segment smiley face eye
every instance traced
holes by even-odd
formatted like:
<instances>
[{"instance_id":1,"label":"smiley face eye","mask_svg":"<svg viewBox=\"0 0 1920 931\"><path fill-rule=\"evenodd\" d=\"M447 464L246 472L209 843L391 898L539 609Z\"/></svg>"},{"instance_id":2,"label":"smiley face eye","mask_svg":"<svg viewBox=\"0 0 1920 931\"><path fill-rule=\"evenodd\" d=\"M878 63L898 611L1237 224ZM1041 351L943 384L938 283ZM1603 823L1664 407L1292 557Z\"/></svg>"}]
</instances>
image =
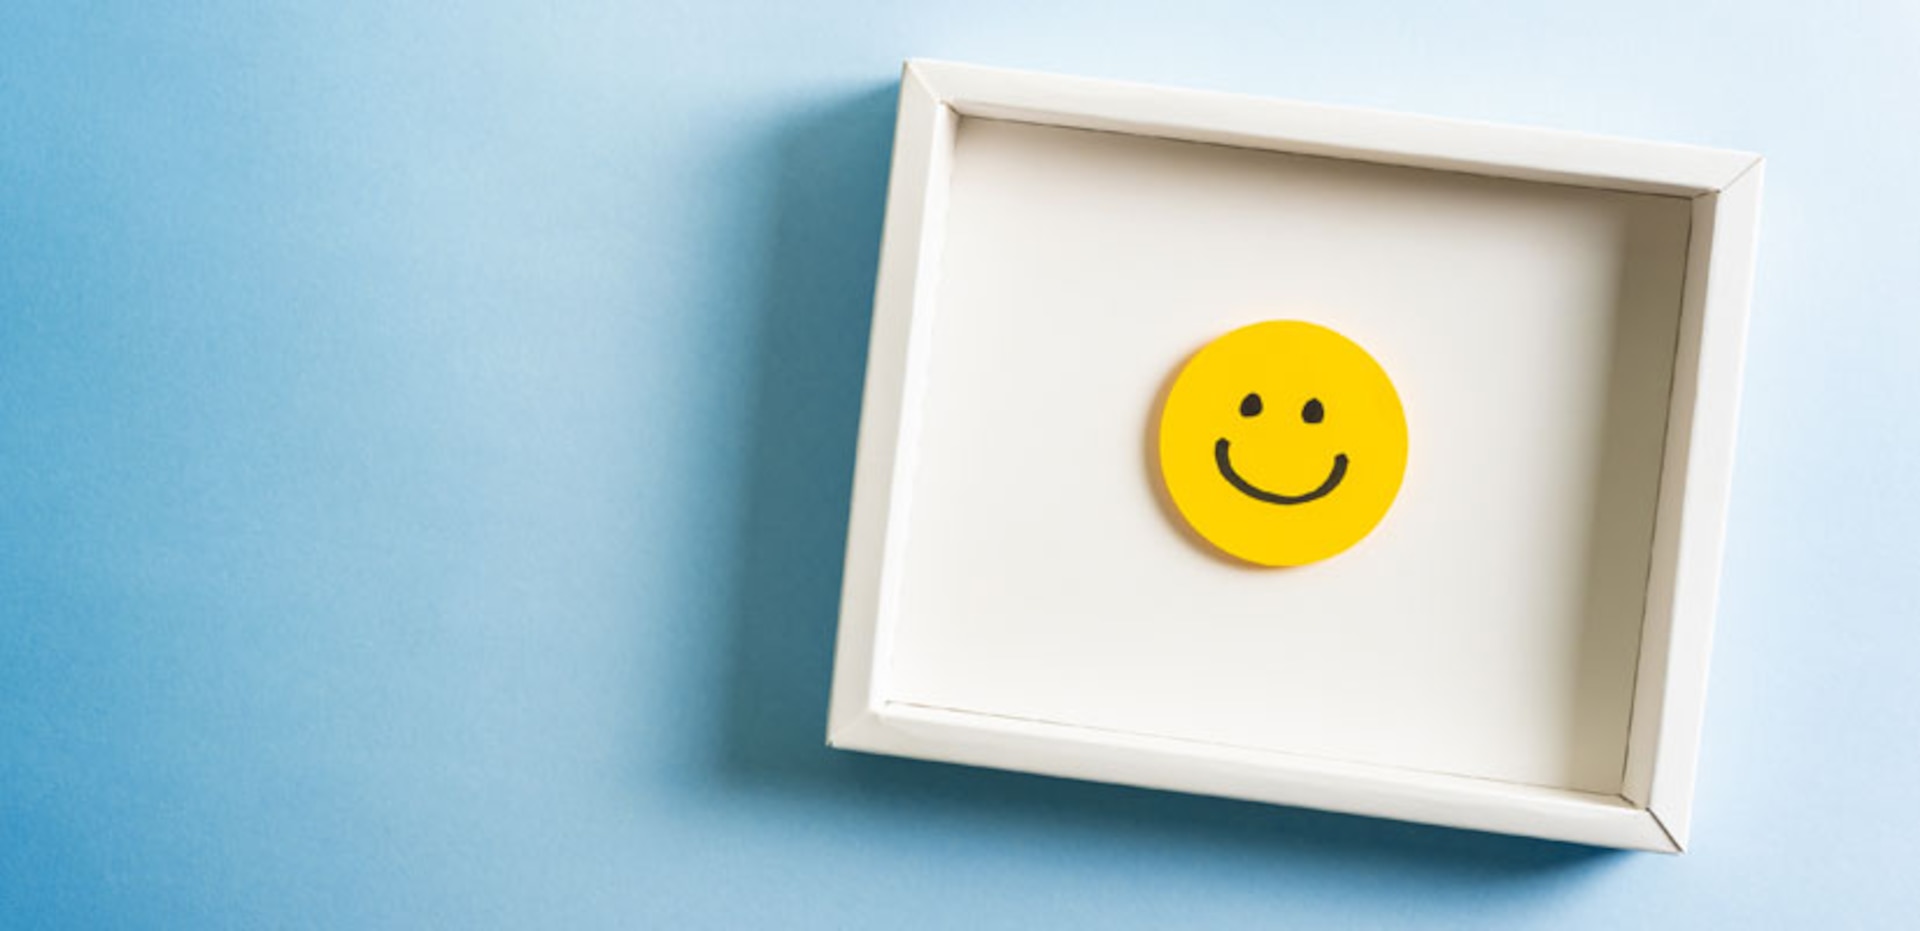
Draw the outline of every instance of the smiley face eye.
<instances>
[{"instance_id":1,"label":"smiley face eye","mask_svg":"<svg viewBox=\"0 0 1920 931\"><path fill-rule=\"evenodd\" d=\"M1263 403L1258 393L1248 393L1240 403L1239 411L1242 417L1253 417L1259 415L1263 409Z\"/></svg>"},{"instance_id":2,"label":"smiley face eye","mask_svg":"<svg viewBox=\"0 0 1920 931\"><path fill-rule=\"evenodd\" d=\"M1315 398L1309 400L1303 407L1301 415L1303 422L1310 424L1317 424L1323 421L1325 414L1323 405L1319 399Z\"/></svg>"}]
</instances>

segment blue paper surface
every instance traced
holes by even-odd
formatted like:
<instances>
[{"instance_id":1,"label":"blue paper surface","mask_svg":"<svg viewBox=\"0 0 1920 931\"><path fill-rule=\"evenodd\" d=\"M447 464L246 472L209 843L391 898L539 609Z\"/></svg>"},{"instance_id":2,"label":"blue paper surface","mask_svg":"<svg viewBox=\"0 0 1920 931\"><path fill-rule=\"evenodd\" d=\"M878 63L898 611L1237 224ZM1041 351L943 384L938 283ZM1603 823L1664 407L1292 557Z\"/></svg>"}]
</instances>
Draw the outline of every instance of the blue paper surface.
<instances>
[{"instance_id":1,"label":"blue paper surface","mask_svg":"<svg viewBox=\"0 0 1920 931\"><path fill-rule=\"evenodd\" d=\"M1686 927L1901 926L1916 914L1920 759L1919 491L1920 294L1920 12L1893 2L1814 11L1801 5L1066 3L59 3L0 4L0 927ZM1743 426L1692 854L1663 858L827 751L820 743L897 65L915 55L1710 144L1770 157Z\"/></svg>"}]
</instances>

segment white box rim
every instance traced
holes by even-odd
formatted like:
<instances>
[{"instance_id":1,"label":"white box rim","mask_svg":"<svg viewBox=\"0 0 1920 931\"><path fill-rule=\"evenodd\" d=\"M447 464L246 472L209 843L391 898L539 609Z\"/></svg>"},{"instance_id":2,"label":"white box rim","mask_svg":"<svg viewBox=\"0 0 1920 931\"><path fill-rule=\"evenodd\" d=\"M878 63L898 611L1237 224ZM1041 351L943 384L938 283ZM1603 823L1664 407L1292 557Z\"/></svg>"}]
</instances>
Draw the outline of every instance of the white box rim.
<instances>
[{"instance_id":1,"label":"white box rim","mask_svg":"<svg viewBox=\"0 0 1920 931\"><path fill-rule=\"evenodd\" d=\"M1676 853L1686 850L1728 494L1758 219L1763 159L1750 153L911 59L903 71L854 480L828 732L834 747L1269 802L1598 845ZM1610 796L920 706L889 700L885 680L888 637L898 598L897 566L910 514L918 399L923 389L955 128L964 115L1577 186L1692 198L1694 211L1648 589L1621 793Z\"/></svg>"}]
</instances>

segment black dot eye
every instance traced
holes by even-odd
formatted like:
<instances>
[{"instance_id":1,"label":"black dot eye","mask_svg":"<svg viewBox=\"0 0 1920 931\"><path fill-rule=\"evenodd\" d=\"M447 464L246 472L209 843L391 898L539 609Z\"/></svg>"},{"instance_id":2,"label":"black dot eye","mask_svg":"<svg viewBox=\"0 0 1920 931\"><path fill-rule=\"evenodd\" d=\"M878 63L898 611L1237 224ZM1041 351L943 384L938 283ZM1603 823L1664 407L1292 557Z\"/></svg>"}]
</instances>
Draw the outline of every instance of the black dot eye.
<instances>
[{"instance_id":1,"label":"black dot eye","mask_svg":"<svg viewBox=\"0 0 1920 931\"><path fill-rule=\"evenodd\" d=\"M1239 409L1240 414L1244 417L1251 417L1259 415L1263 409L1263 403L1258 393L1250 393L1242 399Z\"/></svg>"},{"instance_id":2,"label":"black dot eye","mask_svg":"<svg viewBox=\"0 0 1920 931\"><path fill-rule=\"evenodd\" d=\"M1319 399L1315 398L1309 400L1303 407L1301 415L1303 421L1309 424L1319 424L1325 417L1324 407Z\"/></svg>"}]
</instances>

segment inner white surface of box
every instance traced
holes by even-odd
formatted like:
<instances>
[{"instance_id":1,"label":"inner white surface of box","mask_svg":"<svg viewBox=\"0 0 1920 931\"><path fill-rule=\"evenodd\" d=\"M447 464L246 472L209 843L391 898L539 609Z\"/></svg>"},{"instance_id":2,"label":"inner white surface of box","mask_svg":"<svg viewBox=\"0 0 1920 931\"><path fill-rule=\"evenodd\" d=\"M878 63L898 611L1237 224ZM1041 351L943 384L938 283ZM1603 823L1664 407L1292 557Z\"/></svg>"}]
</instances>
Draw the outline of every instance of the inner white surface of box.
<instances>
[{"instance_id":1,"label":"inner white surface of box","mask_svg":"<svg viewBox=\"0 0 1920 931\"><path fill-rule=\"evenodd\" d=\"M885 675L895 703L1596 793L1621 792L1688 247L1691 200L962 116L957 126L913 468L913 503ZM1394 379L1406 409L1411 451L1403 490L1385 521L1356 548L1320 564L1276 571L1233 563L1194 539L1162 499L1150 444L1159 394L1185 357L1211 339L1245 323L1290 318L1324 323L1363 344Z\"/></svg>"}]
</instances>

